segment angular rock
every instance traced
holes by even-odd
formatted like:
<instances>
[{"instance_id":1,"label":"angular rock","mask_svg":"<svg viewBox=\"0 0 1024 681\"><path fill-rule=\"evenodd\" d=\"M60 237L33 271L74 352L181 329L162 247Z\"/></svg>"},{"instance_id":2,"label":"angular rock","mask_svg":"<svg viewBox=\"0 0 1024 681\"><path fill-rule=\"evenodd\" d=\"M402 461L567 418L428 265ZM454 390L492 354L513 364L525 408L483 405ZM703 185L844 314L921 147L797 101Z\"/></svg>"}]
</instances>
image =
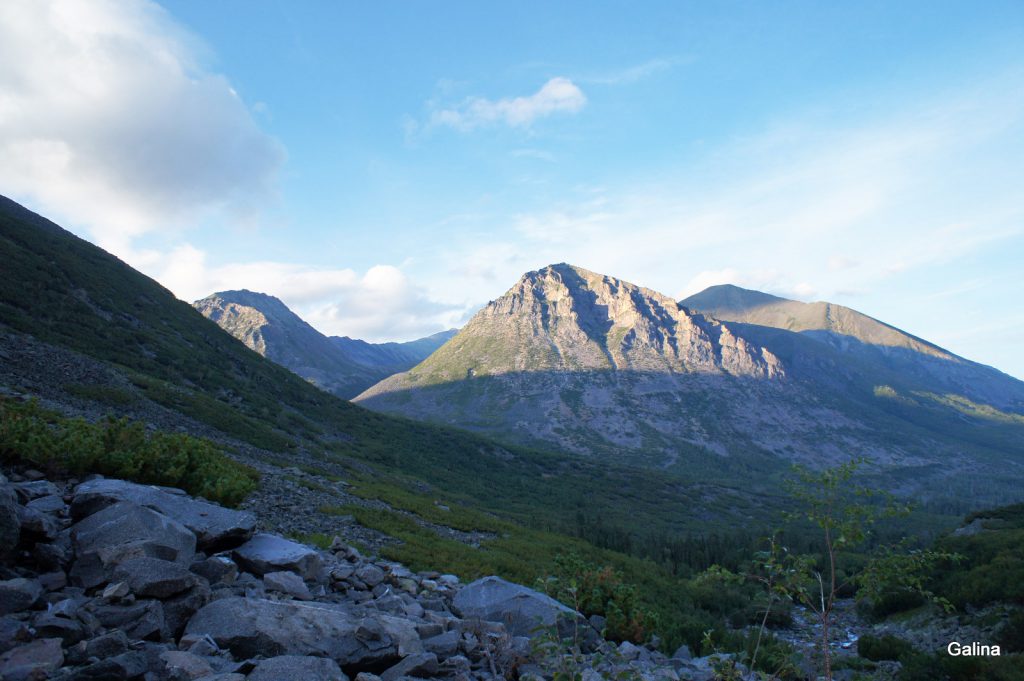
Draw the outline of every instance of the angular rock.
<instances>
[{"instance_id":1,"label":"angular rock","mask_svg":"<svg viewBox=\"0 0 1024 681\"><path fill-rule=\"evenodd\" d=\"M321 566L321 560L319 554L311 548L275 535L260 533L233 551L233 557L241 568L257 575L264 575L270 572L286 571L295 572L304 579L313 579Z\"/></svg>"},{"instance_id":2,"label":"angular rock","mask_svg":"<svg viewBox=\"0 0 1024 681\"><path fill-rule=\"evenodd\" d=\"M44 590L48 592L57 591L67 586L67 576L65 572L61 570L40 574L38 579Z\"/></svg>"},{"instance_id":3,"label":"angular rock","mask_svg":"<svg viewBox=\"0 0 1024 681\"><path fill-rule=\"evenodd\" d=\"M438 658L444 659L455 654L458 650L460 635L457 631L453 630L428 638L423 641L423 646L426 651L436 654Z\"/></svg>"},{"instance_id":4,"label":"angular rock","mask_svg":"<svg viewBox=\"0 0 1024 681\"><path fill-rule=\"evenodd\" d=\"M125 598L131 591L130 585L124 581L118 581L116 582L112 582L106 586L102 592L102 598L110 600L119 600Z\"/></svg>"},{"instance_id":5,"label":"angular rock","mask_svg":"<svg viewBox=\"0 0 1024 681\"><path fill-rule=\"evenodd\" d=\"M5 652L19 644L29 642L32 637L26 622L13 616L0 616L0 653Z\"/></svg>"},{"instance_id":6,"label":"angular rock","mask_svg":"<svg viewBox=\"0 0 1024 681\"><path fill-rule=\"evenodd\" d=\"M230 585L237 579L238 573L237 565L229 558L225 556L214 556L204 560L195 562L191 565L190 570L208 580L211 585L215 585L221 583Z\"/></svg>"},{"instance_id":7,"label":"angular rock","mask_svg":"<svg viewBox=\"0 0 1024 681\"><path fill-rule=\"evenodd\" d=\"M53 543L37 543L32 550L32 556L41 570L64 570L70 563L73 556L70 538L70 532L64 530Z\"/></svg>"},{"instance_id":8,"label":"angular rock","mask_svg":"<svg viewBox=\"0 0 1024 681\"><path fill-rule=\"evenodd\" d=\"M531 636L538 627L558 626L560 634L564 636L572 635L575 626L580 626L585 633L593 631L582 615L544 594L520 585L508 582L495 576L482 578L466 586L458 592L453 600L453 608L466 619L482 620L504 624L510 634L517 636Z\"/></svg>"},{"instance_id":9,"label":"angular rock","mask_svg":"<svg viewBox=\"0 0 1024 681\"><path fill-rule=\"evenodd\" d=\"M292 572L281 571L268 573L263 577L264 587L269 591L276 591L293 597L299 600L311 600L312 598L308 588L302 578Z\"/></svg>"},{"instance_id":10,"label":"angular rock","mask_svg":"<svg viewBox=\"0 0 1024 681\"><path fill-rule=\"evenodd\" d=\"M26 507L43 513L52 514L56 514L64 510L67 506L62 497L58 495L49 495L34 499L26 504Z\"/></svg>"},{"instance_id":11,"label":"angular rock","mask_svg":"<svg viewBox=\"0 0 1024 681\"><path fill-rule=\"evenodd\" d=\"M116 629L108 633L100 636L91 640L86 643L86 652L87 656L103 659L115 656L127 651L129 648L129 641L127 636L121 629Z\"/></svg>"},{"instance_id":12,"label":"angular rock","mask_svg":"<svg viewBox=\"0 0 1024 681\"><path fill-rule=\"evenodd\" d=\"M690 649L687 645L683 644L677 648L671 657L671 659L680 660L690 660L694 658Z\"/></svg>"},{"instance_id":13,"label":"angular rock","mask_svg":"<svg viewBox=\"0 0 1024 681\"><path fill-rule=\"evenodd\" d=\"M122 502L110 506L80 521L71 528L71 539L78 556L71 570L72 581L87 588L97 586L107 581L111 568L129 559L143 557L153 557L189 565L195 553L195 535L183 526L165 515L129 502Z\"/></svg>"},{"instance_id":14,"label":"angular rock","mask_svg":"<svg viewBox=\"0 0 1024 681\"><path fill-rule=\"evenodd\" d=\"M61 527L57 520L48 514L26 506L20 506L18 510L18 514L22 541L48 542L54 540L60 532Z\"/></svg>"},{"instance_id":15,"label":"angular rock","mask_svg":"<svg viewBox=\"0 0 1024 681\"><path fill-rule=\"evenodd\" d=\"M77 671L71 675L65 678L69 681L116 681L140 678L147 670L149 666L149 661L145 652L132 650L118 655L114 657L102 660Z\"/></svg>"},{"instance_id":16,"label":"angular rock","mask_svg":"<svg viewBox=\"0 0 1024 681\"><path fill-rule=\"evenodd\" d=\"M17 495L23 503L27 504L36 499L49 496L59 496L60 492L59 488L51 482L46 480L12 483L12 486Z\"/></svg>"},{"instance_id":17,"label":"angular rock","mask_svg":"<svg viewBox=\"0 0 1024 681\"><path fill-rule=\"evenodd\" d=\"M19 506L17 502L15 491L4 475L0 474L0 561L7 558L18 544L20 536Z\"/></svg>"},{"instance_id":18,"label":"angular rock","mask_svg":"<svg viewBox=\"0 0 1024 681\"><path fill-rule=\"evenodd\" d=\"M355 571L355 576L369 587L372 588L380 584L384 579L384 572L378 566L371 564L367 564L362 566Z\"/></svg>"},{"instance_id":19,"label":"angular rock","mask_svg":"<svg viewBox=\"0 0 1024 681\"><path fill-rule=\"evenodd\" d=\"M164 599L187 590L199 583L199 577L191 572L182 564L150 557L129 559L118 565L113 574L113 579L126 581L131 591L138 596Z\"/></svg>"},{"instance_id":20,"label":"angular rock","mask_svg":"<svg viewBox=\"0 0 1024 681\"><path fill-rule=\"evenodd\" d=\"M60 638L64 646L69 646L73 645L82 639L84 635L82 625L73 619L48 613L42 613L33 620L33 626L36 631L36 636L42 638Z\"/></svg>"},{"instance_id":21,"label":"angular rock","mask_svg":"<svg viewBox=\"0 0 1024 681\"><path fill-rule=\"evenodd\" d=\"M90 515L115 503L127 501L155 510L173 519L195 533L200 548L207 551L220 550L237 546L252 536L256 526L256 517L252 513L228 509L212 503L191 498L179 490L171 491L167 488L161 488L112 479L98 479L83 483L75 489L71 510L73 517L79 518Z\"/></svg>"},{"instance_id":22,"label":"angular rock","mask_svg":"<svg viewBox=\"0 0 1024 681\"><path fill-rule=\"evenodd\" d=\"M43 589L38 580L22 578L17 578L0 582L0 616L23 611L28 609L39 600L43 593Z\"/></svg>"},{"instance_id":23,"label":"angular rock","mask_svg":"<svg viewBox=\"0 0 1024 681\"><path fill-rule=\"evenodd\" d=\"M176 638L180 636L191 617L211 600L211 591L207 583L201 582L187 591L179 594L165 600L162 603L167 631L172 637Z\"/></svg>"},{"instance_id":24,"label":"angular rock","mask_svg":"<svg viewBox=\"0 0 1024 681\"><path fill-rule=\"evenodd\" d=\"M321 657L286 655L271 658L260 661L252 672L247 677L248 681L290 681L294 679L302 679L306 681L349 681L347 677L333 660Z\"/></svg>"},{"instance_id":25,"label":"angular rock","mask_svg":"<svg viewBox=\"0 0 1024 681\"><path fill-rule=\"evenodd\" d=\"M84 611L94 616L99 623L108 629L121 629L132 639L162 640L165 636L166 626L162 604L155 600L146 600L126 605L105 604L94 601L85 606Z\"/></svg>"},{"instance_id":26,"label":"angular rock","mask_svg":"<svg viewBox=\"0 0 1024 681\"><path fill-rule=\"evenodd\" d=\"M437 672L439 667L437 656L432 653L421 653L406 657L400 662L380 674L381 681L397 681L403 677L410 676L425 678L432 678Z\"/></svg>"},{"instance_id":27,"label":"angular rock","mask_svg":"<svg viewBox=\"0 0 1024 681\"><path fill-rule=\"evenodd\" d=\"M384 615L368 615L360 617L339 606L317 603L281 602L255 598L231 597L214 601L196 613L186 626L186 633L209 634L219 647L228 649L238 658L247 658L259 655L308 655L331 658L343 666L354 664L366 665L394 660L423 650L413 624L409 621Z\"/></svg>"},{"instance_id":28,"label":"angular rock","mask_svg":"<svg viewBox=\"0 0 1024 681\"><path fill-rule=\"evenodd\" d=\"M212 638L207 635L197 635L193 634L182 636L179 642L179 649L183 649L197 655L209 657L216 655L221 651Z\"/></svg>"},{"instance_id":29,"label":"angular rock","mask_svg":"<svg viewBox=\"0 0 1024 681\"><path fill-rule=\"evenodd\" d=\"M39 639L29 643L12 649L0 655L0 677L6 681L33 681L37 679L47 679L63 664L64 658L60 639Z\"/></svg>"},{"instance_id":30,"label":"angular rock","mask_svg":"<svg viewBox=\"0 0 1024 681\"><path fill-rule=\"evenodd\" d=\"M169 681L189 681L212 675L214 671L209 662L194 654L183 651L170 650L160 654L159 658L164 664L164 673Z\"/></svg>"}]
</instances>

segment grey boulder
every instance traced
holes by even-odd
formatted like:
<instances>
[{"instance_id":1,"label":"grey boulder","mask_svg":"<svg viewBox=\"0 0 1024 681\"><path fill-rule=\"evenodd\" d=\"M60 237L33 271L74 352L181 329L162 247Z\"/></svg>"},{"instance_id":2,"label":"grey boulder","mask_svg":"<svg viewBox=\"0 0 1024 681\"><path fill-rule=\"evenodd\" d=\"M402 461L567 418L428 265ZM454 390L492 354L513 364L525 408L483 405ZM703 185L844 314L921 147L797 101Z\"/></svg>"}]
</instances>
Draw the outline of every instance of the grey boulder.
<instances>
[{"instance_id":1,"label":"grey boulder","mask_svg":"<svg viewBox=\"0 0 1024 681\"><path fill-rule=\"evenodd\" d=\"M200 548L207 551L226 549L242 543L252 535L256 526L256 518L252 513L230 509L208 502L191 498L182 491L139 484L113 479L97 479L80 484L75 490L71 508L72 516L78 518L90 515L119 502L128 501L157 511L173 519L195 533Z\"/></svg>"},{"instance_id":2,"label":"grey boulder","mask_svg":"<svg viewBox=\"0 0 1024 681\"><path fill-rule=\"evenodd\" d=\"M54 540L58 535L61 529L60 524L53 516L30 506L19 506L18 514L22 537L46 542Z\"/></svg>"},{"instance_id":3,"label":"grey boulder","mask_svg":"<svg viewBox=\"0 0 1024 681\"><path fill-rule=\"evenodd\" d=\"M127 560L120 564L113 573L113 580L126 581L131 591L138 596L164 599L187 590L199 583L199 578L180 563L149 557L141 557Z\"/></svg>"},{"instance_id":4,"label":"grey boulder","mask_svg":"<svg viewBox=\"0 0 1024 681\"><path fill-rule=\"evenodd\" d=\"M228 649L238 658L249 658L258 656L305 655L330 658L342 666L357 664L366 665L396 660L423 651L415 626L410 621L385 615L368 615L361 617L337 606L326 604L273 601L254 598L230 597L214 601L197 612L189 622L185 634L207 634L223 649Z\"/></svg>"},{"instance_id":5,"label":"grey boulder","mask_svg":"<svg viewBox=\"0 0 1024 681\"><path fill-rule=\"evenodd\" d=\"M271 534L259 533L234 551L233 557L241 568L256 575L264 575L272 572L287 571L294 572L304 579L313 579L321 567L321 560L319 554L309 547Z\"/></svg>"},{"instance_id":6,"label":"grey boulder","mask_svg":"<svg viewBox=\"0 0 1024 681\"><path fill-rule=\"evenodd\" d=\"M500 623L504 624L508 632L514 636L531 636L538 627L557 626L562 636L572 635L574 627L578 627L581 634L589 635L594 630L580 614L544 594L520 585L512 583L495 576L482 578L468 585L458 592L453 600L453 607L464 618Z\"/></svg>"},{"instance_id":7,"label":"grey boulder","mask_svg":"<svg viewBox=\"0 0 1024 681\"><path fill-rule=\"evenodd\" d=\"M9 579L11 580L0 581L0 616L23 611L28 609L39 600L43 593L43 589L38 580L22 578Z\"/></svg>"},{"instance_id":8,"label":"grey boulder","mask_svg":"<svg viewBox=\"0 0 1024 681\"><path fill-rule=\"evenodd\" d=\"M0 677L6 681L26 681L38 679L46 679L64 663L64 657L60 639L38 639L30 643L12 649L0 656Z\"/></svg>"},{"instance_id":9,"label":"grey boulder","mask_svg":"<svg viewBox=\"0 0 1024 681\"><path fill-rule=\"evenodd\" d=\"M189 681L210 676L215 672L209 662L198 656L186 651L169 650L159 654L159 659L164 665L164 673L169 681Z\"/></svg>"},{"instance_id":10,"label":"grey boulder","mask_svg":"<svg viewBox=\"0 0 1024 681\"><path fill-rule=\"evenodd\" d=\"M386 670L380 675L381 681L398 681L404 677L410 676L430 678L434 678L439 668L437 656L432 653L422 653L414 655L410 655L397 664Z\"/></svg>"},{"instance_id":11,"label":"grey boulder","mask_svg":"<svg viewBox=\"0 0 1024 681\"><path fill-rule=\"evenodd\" d=\"M39 497L30 501L25 506L44 513L59 513L65 510L67 506L61 496L57 495L46 495L48 496Z\"/></svg>"},{"instance_id":12,"label":"grey boulder","mask_svg":"<svg viewBox=\"0 0 1024 681\"><path fill-rule=\"evenodd\" d=\"M291 681L295 679L302 679L306 681L349 681L347 677L333 660L321 657L286 655L271 658L260 661L252 672L247 677L248 681Z\"/></svg>"},{"instance_id":13,"label":"grey boulder","mask_svg":"<svg viewBox=\"0 0 1024 681\"><path fill-rule=\"evenodd\" d=\"M0 474L0 559L6 558L18 544L20 536L20 523L18 511L19 507L14 490L4 475Z\"/></svg>"},{"instance_id":14,"label":"grey boulder","mask_svg":"<svg viewBox=\"0 0 1024 681\"><path fill-rule=\"evenodd\" d=\"M51 482L46 480L38 480L15 483L11 484L22 503L28 503L35 499L48 496L59 496L60 492L59 488Z\"/></svg>"},{"instance_id":15,"label":"grey boulder","mask_svg":"<svg viewBox=\"0 0 1024 681\"><path fill-rule=\"evenodd\" d=\"M311 600L312 596L303 579L294 573L285 571L268 573L263 578L265 588L270 591L274 591L288 595L299 600Z\"/></svg>"},{"instance_id":16,"label":"grey boulder","mask_svg":"<svg viewBox=\"0 0 1024 681\"><path fill-rule=\"evenodd\" d=\"M119 502L85 518L71 528L71 538L78 558L71 570L72 581L87 588L105 583L112 568L129 559L143 557L152 557L188 565L195 554L196 539L194 534L183 526L165 515L129 502Z\"/></svg>"}]
</instances>

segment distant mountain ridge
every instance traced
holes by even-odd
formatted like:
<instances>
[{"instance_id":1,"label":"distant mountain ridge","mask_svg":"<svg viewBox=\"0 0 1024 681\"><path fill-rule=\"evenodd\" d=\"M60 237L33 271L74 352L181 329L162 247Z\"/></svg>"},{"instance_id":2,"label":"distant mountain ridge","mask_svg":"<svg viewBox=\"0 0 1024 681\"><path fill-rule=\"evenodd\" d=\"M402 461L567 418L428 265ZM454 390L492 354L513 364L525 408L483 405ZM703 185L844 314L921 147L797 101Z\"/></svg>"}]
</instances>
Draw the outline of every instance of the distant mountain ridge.
<instances>
[{"instance_id":1,"label":"distant mountain ridge","mask_svg":"<svg viewBox=\"0 0 1024 681\"><path fill-rule=\"evenodd\" d=\"M828 304L805 304L735 287L717 287L679 303L655 291L563 263L525 274L507 293L487 305L448 343L411 370L390 377L356 397L357 403L382 411L464 427L525 442L551 442L585 456L689 470L709 464L708 453L717 455L714 466L766 469L791 461L819 464L865 455L884 467L919 471L923 479L973 465L974 457L1010 456L1024 476L1024 430L1015 415L1024 412L1024 383L961 357L850 309Z\"/></svg>"},{"instance_id":2,"label":"distant mountain ridge","mask_svg":"<svg viewBox=\"0 0 1024 681\"><path fill-rule=\"evenodd\" d=\"M199 312L258 353L285 367L321 388L346 399L353 397L387 376L410 368L421 361L454 334L455 329L405 343L374 344L346 337L327 337L303 320L275 296L246 290L216 292L192 304Z\"/></svg>"},{"instance_id":3,"label":"distant mountain ridge","mask_svg":"<svg viewBox=\"0 0 1024 681\"><path fill-rule=\"evenodd\" d=\"M960 393L1002 409L1024 414L1024 384L993 368L962 358L943 348L886 323L844 306L826 302L804 303L730 285L710 287L681 301L680 305L725 321L795 332L823 343L845 354L862 358L927 383L931 389ZM752 333L762 341L768 341L763 334Z\"/></svg>"}]
</instances>

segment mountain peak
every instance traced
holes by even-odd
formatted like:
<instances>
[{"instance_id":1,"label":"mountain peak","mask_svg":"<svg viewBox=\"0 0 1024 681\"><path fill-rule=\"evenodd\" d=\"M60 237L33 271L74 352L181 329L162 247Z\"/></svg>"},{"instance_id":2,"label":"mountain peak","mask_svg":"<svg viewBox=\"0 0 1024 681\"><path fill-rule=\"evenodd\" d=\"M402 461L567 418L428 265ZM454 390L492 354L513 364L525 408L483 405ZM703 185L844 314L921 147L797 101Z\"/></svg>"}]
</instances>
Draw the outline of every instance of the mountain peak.
<instances>
[{"instance_id":1,"label":"mountain peak","mask_svg":"<svg viewBox=\"0 0 1024 681\"><path fill-rule=\"evenodd\" d=\"M711 286L698 293L683 299L680 304L690 309L699 311L726 310L733 312L742 312L766 305L783 302L792 302L784 298L759 291L740 287L732 284L724 284Z\"/></svg>"},{"instance_id":2,"label":"mountain peak","mask_svg":"<svg viewBox=\"0 0 1024 681\"><path fill-rule=\"evenodd\" d=\"M590 371L636 371L675 374L710 372L769 378L784 373L781 364L769 353L747 343L717 321L692 316L667 295L566 263L559 263L526 273L506 293L486 306L445 346L409 373L430 383L471 376L519 373Z\"/></svg>"}]
</instances>

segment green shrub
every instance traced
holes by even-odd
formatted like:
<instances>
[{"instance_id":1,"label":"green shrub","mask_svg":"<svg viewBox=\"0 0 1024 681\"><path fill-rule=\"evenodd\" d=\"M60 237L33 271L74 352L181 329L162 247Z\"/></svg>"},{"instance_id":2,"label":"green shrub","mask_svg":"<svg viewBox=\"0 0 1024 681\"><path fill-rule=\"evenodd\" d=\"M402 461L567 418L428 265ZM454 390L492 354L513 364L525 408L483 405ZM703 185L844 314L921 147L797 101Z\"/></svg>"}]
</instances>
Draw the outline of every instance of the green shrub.
<instances>
[{"instance_id":1,"label":"green shrub","mask_svg":"<svg viewBox=\"0 0 1024 681\"><path fill-rule=\"evenodd\" d=\"M1024 610L1016 610L1009 615L1007 620L1000 628L998 632L998 643L1001 647L1003 653L1019 653L1024 652Z\"/></svg>"},{"instance_id":2,"label":"green shrub","mask_svg":"<svg viewBox=\"0 0 1024 681\"><path fill-rule=\"evenodd\" d=\"M145 483L180 487L191 494L232 506L238 505L257 486L258 474L254 470L227 457L210 441L179 433L148 432L142 423L109 417L95 424L80 418L65 418L41 408L36 401L22 403L0 398L0 459L44 468L52 473L84 474L93 473Z\"/></svg>"},{"instance_id":3,"label":"green shrub","mask_svg":"<svg viewBox=\"0 0 1024 681\"><path fill-rule=\"evenodd\" d=\"M898 660L907 655L914 652L914 648L907 642L897 637L887 634L882 636L864 635L858 641L858 654L863 658L874 661L891 660Z\"/></svg>"},{"instance_id":4,"label":"green shrub","mask_svg":"<svg viewBox=\"0 0 1024 681\"><path fill-rule=\"evenodd\" d=\"M578 609L586 615L599 615L606 619L606 637L614 640L644 643L658 626L654 613L640 606L636 586L625 582L621 572L609 566L599 566L588 563L575 553L564 553L555 558L556 574L542 581L543 588L550 595Z\"/></svg>"}]
</instances>

